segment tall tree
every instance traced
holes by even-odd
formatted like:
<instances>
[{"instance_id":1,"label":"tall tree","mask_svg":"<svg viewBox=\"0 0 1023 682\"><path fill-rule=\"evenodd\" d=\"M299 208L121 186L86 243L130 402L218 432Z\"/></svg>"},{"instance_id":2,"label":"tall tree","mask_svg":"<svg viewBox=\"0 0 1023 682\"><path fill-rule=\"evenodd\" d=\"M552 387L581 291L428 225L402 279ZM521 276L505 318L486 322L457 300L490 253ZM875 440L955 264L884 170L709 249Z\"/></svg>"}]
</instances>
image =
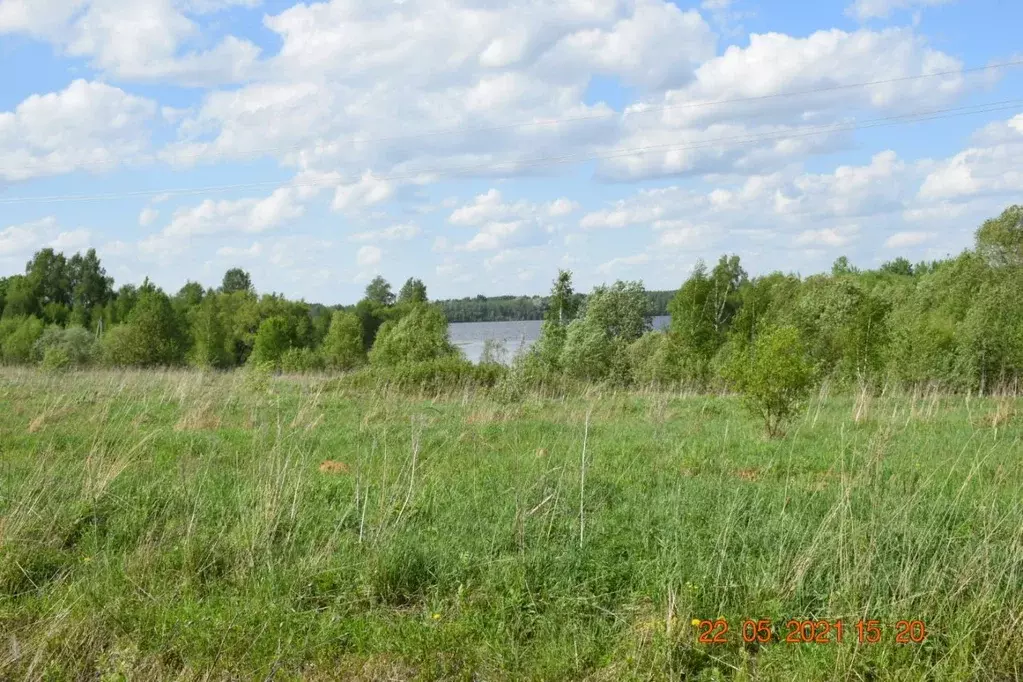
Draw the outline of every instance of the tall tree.
<instances>
[{"instance_id":1,"label":"tall tree","mask_svg":"<svg viewBox=\"0 0 1023 682\"><path fill-rule=\"evenodd\" d=\"M379 305L387 306L391 305L396 301L390 285L383 277L378 275L367 285L365 292L365 298L370 301Z\"/></svg>"},{"instance_id":2,"label":"tall tree","mask_svg":"<svg viewBox=\"0 0 1023 682\"><path fill-rule=\"evenodd\" d=\"M1013 205L1006 209L999 217L987 220L977 231L975 236L977 252L993 266L1018 266L1023 265L1023 205Z\"/></svg>"},{"instance_id":3,"label":"tall tree","mask_svg":"<svg viewBox=\"0 0 1023 682\"><path fill-rule=\"evenodd\" d=\"M72 321L87 328L92 323L93 310L108 303L113 298L113 278L107 275L94 249L89 249L84 256L76 253L68 262L68 273L70 281L72 302Z\"/></svg>"},{"instance_id":4,"label":"tall tree","mask_svg":"<svg viewBox=\"0 0 1023 682\"><path fill-rule=\"evenodd\" d=\"M402 287L399 293L397 301L400 304L406 304L427 303L427 291L426 286L420 279L414 278L409 278Z\"/></svg>"},{"instance_id":5,"label":"tall tree","mask_svg":"<svg viewBox=\"0 0 1023 682\"><path fill-rule=\"evenodd\" d=\"M224 293L245 292L254 292L250 274L240 268L232 268L227 271L223 278L221 289Z\"/></svg>"}]
</instances>

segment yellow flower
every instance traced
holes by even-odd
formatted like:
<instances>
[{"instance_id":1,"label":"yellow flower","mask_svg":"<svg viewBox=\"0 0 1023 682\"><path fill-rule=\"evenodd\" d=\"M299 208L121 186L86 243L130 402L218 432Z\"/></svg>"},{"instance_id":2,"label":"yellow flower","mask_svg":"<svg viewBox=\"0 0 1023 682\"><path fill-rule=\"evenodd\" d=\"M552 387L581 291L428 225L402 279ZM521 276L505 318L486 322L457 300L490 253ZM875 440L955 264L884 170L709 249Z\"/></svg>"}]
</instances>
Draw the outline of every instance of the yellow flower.
<instances>
[{"instance_id":1,"label":"yellow flower","mask_svg":"<svg viewBox=\"0 0 1023 682\"><path fill-rule=\"evenodd\" d=\"M441 614L439 613L435 613L431 615L434 620L438 620L441 618Z\"/></svg>"},{"instance_id":2,"label":"yellow flower","mask_svg":"<svg viewBox=\"0 0 1023 682\"><path fill-rule=\"evenodd\" d=\"M701 622L700 619L694 618L693 620L692 618L691 624L694 626L699 626Z\"/></svg>"}]
</instances>

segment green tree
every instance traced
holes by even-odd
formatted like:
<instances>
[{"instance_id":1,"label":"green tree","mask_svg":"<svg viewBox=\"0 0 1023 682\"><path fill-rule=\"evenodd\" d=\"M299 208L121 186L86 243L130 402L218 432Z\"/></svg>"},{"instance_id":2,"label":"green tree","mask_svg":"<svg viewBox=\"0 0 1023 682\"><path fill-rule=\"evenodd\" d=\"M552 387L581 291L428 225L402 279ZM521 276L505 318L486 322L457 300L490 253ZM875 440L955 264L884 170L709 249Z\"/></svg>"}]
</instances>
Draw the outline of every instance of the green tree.
<instances>
[{"instance_id":1,"label":"green tree","mask_svg":"<svg viewBox=\"0 0 1023 682\"><path fill-rule=\"evenodd\" d=\"M328 367L337 370L348 370L363 364L366 360L366 355L363 343L363 330L358 316L351 312L335 311L332 316L330 326L322 346L323 357Z\"/></svg>"},{"instance_id":2,"label":"green tree","mask_svg":"<svg viewBox=\"0 0 1023 682\"><path fill-rule=\"evenodd\" d=\"M625 384L631 380L627 347L651 329L651 317L649 313L649 299L641 282L627 282L619 281L610 286L597 286L587 298L581 318L575 320L568 326L560 363L568 374L577 378L592 380L608 379L617 384Z\"/></svg>"},{"instance_id":3,"label":"green tree","mask_svg":"<svg viewBox=\"0 0 1023 682\"><path fill-rule=\"evenodd\" d=\"M1023 205L1014 205L1007 208L999 217L987 220L976 232L976 250L989 264L996 267L1007 266L1023 266Z\"/></svg>"},{"instance_id":4,"label":"green tree","mask_svg":"<svg viewBox=\"0 0 1023 682\"><path fill-rule=\"evenodd\" d=\"M5 302L3 316L9 318L18 318L36 314L40 311L35 289L28 277L21 275L15 275L7 279Z\"/></svg>"},{"instance_id":5,"label":"green tree","mask_svg":"<svg viewBox=\"0 0 1023 682\"><path fill-rule=\"evenodd\" d=\"M205 297L195 310L191 325L192 347L189 357L190 362L195 366L205 368L221 368L229 365L231 359L227 351L227 336L220 308L219 298L215 293Z\"/></svg>"},{"instance_id":6,"label":"green tree","mask_svg":"<svg viewBox=\"0 0 1023 682\"><path fill-rule=\"evenodd\" d=\"M42 336L44 329L44 322L33 315L19 318L6 318L0 326L0 359L7 364L23 364L31 361L33 348L38 339Z\"/></svg>"},{"instance_id":7,"label":"green tree","mask_svg":"<svg viewBox=\"0 0 1023 682\"><path fill-rule=\"evenodd\" d=\"M397 304L418 304L427 302L427 292L426 285L419 279L413 278L409 278L401 288L397 300Z\"/></svg>"},{"instance_id":8,"label":"green tree","mask_svg":"<svg viewBox=\"0 0 1023 682\"><path fill-rule=\"evenodd\" d=\"M266 364L271 365L276 369L280 369L283 356L292 346L292 334L287 318L275 316L265 319L260 323L249 362L259 364Z\"/></svg>"},{"instance_id":9,"label":"green tree","mask_svg":"<svg viewBox=\"0 0 1023 682\"><path fill-rule=\"evenodd\" d=\"M84 256L76 253L68 261L68 274L70 282L72 314L71 318L74 323L87 328L92 325L94 310L107 304L113 297L113 278L107 275L94 249L89 249Z\"/></svg>"},{"instance_id":10,"label":"green tree","mask_svg":"<svg viewBox=\"0 0 1023 682\"><path fill-rule=\"evenodd\" d=\"M147 367L176 365L182 361L186 352L186 343L182 322L174 309L168 296L147 279L139 289L138 300L128 316L127 322L115 331L111 339L104 338L104 355L107 362L113 365Z\"/></svg>"},{"instance_id":11,"label":"green tree","mask_svg":"<svg viewBox=\"0 0 1023 682\"><path fill-rule=\"evenodd\" d=\"M383 277L378 275L367 285L365 292L365 299L380 306L390 306L396 301L390 285Z\"/></svg>"},{"instance_id":12,"label":"green tree","mask_svg":"<svg viewBox=\"0 0 1023 682\"><path fill-rule=\"evenodd\" d=\"M727 370L727 375L733 388L741 394L744 403L751 412L762 419L769 436L776 437L783 434L783 427L801 408L809 392L813 377L812 364L805 350L798 329L789 325L770 329L759 335L753 345L740 354L736 354Z\"/></svg>"},{"instance_id":13,"label":"green tree","mask_svg":"<svg viewBox=\"0 0 1023 682\"><path fill-rule=\"evenodd\" d=\"M574 319L579 307L579 302L573 290L571 271L559 270L557 277L553 281L547 309L539 336L530 351L531 362L535 363L541 372L549 372L558 371L561 367L561 360L568 333L568 327Z\"/></svg>"},{"instance_id":14,"label":"green tree","mask_svg":"<svg viewBox=\"0 0 1023 682\"><path fill-rule=\"evenodd\" d=\"M245 292L250 293L255 293L249 273L240 268L232 268L227 271L222 279L221 291L225 293Z\"/></svg>"},{"instance_id":15,"label":"green tree","mask_svg":"<svg viewBox=\"0 0 1023 682\"><path fill-rule=\"evenodd\" d=\"M458 354L458 350L448 340L448 324L439 308L427 305L413 306L409 313L397 321L388 321L382 325L369 355L370 362L375 365L391 366L406 363L415 363Z\"/></svg>"}]
</instances>

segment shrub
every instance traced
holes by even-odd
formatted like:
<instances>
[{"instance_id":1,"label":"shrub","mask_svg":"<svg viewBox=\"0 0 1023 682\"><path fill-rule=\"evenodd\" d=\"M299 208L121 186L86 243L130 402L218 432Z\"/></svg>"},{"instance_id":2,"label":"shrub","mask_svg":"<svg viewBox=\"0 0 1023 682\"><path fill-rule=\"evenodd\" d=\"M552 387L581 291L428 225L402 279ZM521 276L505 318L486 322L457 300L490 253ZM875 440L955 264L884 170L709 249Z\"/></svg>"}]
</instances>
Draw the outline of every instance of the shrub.
<instances>
[{"instance_id":1,"label":"shrub","mask_svg":"<svg viewBox=\"0 0 1023 682\"><path fill-rule=\"evenodd\" d=\"M64 348L57 346L50 346L45 351L41 363L41 367L46 370L53 371L66 369L73 364L71 358L68 353Z\"/></svg>"},{"instance_id":2,"label":"shrub","mask_svg":"<svg viewBox=\"0 0 1023 682\"><path fill-rule=\"evenodd\" d=\"M249 358L249 362L260 364L269 364L275 369L279 369L284 355L291 347L291 335L288 321L279 315L265 319L260 324L255 339L253 350Z\"/></svg>"},{"instance_id":3,"label":"shrub","mask_svg":"<svg viewBox=\"0 0 1023 682\"><path fill-rule=\"evenodd\" d=\"M682 378L677 355L677 345L672 343L667 332L652 331L645 334L628 346L627 353L632 376L637 383L645 385L668 385L676 383Z\"/></svg>"},{"instance_id":4,"label":"shrub","mask_svg":"<svg viewBox=\"0 0 1023 682\"><path fill-rule=\"evenodd\" d=\"M308 348L291 348L283 354L281 361L281 368L284 372L293 373L302 373L318 371L324 369L324 364L322 356L312 349Z\"/></svg>"},{"instance_id":5,"label":"shrub","mask_svg":"<svg viewBox=\"0 0 1023 682\"><path fill-rule=\"evenodd\" d=\"M33 346L32 359L38 362L44 362L48 352L52 350L59 350L67 359L68 365L83 366L92 362L96 352L96 344L94 336L88 331L81 327L72 327L65 330L55 326L50 326L45 329L43 333Z\"/></svg>"},{"instance_id":6,"label":"shrub","mask_svg":"<svg viewBox=\"0 0 1023 682\"><path fill-rule=\"evenodd\" d=\"M0 357L4 362L9 364L26 363L30 361L34 344L43 335L44 325L41 320L32 316L4 320L4 324L0 330Z\"/></svg>"},{"instance_id":7,"label":"shrub","mask_svg":"<svg viewBox=\"0 0 1023 682\"><path fill-rule=\"evenodd\" d=\"M459 350L448 340L448 324L441 310L433 306L416 305L406 315L396 322L388 321L381 327L369 356L372 364L386 366L429 361L448 356L460 356Z\"/></svg>"},{"instance_id":8,"label":"shrub","mask_svg":"<svg viewBox=\"0 0 1023 682\"><path fill-rule=\"evenodd\" d=\"M323 343L322 352L327 367L336 370L350 370L366 362L366 356L363 344L363 330L361 321L355 313L337 311L332 315L329 329Z\"/></svg>"},{"instance_id":9,"label":"shrub","mask_svg":"<svg viewBox=\"0 0 1023 682\"><path fill-rule=\"evenodd\" d=\"M744 352L736 354L727 369L727 375L733 387L742 395L744 403L752 413L762 418L769 436L775 437L783 434L782 427L801 407L808 393L812 380L812 365L797 329L790 326L772 328L758 336L750 348Z\"/></svg>"}]
</instances>

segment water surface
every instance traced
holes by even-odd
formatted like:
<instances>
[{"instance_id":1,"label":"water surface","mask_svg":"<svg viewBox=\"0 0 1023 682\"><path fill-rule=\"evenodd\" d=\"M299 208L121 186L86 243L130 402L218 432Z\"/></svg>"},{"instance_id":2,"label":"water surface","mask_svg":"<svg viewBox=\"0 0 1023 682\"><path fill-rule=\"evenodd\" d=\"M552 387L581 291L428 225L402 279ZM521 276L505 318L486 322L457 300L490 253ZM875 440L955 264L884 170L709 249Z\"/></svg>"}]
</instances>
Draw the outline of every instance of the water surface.
<instances>
[{"instance_id":1,"label":"water surface","mask_svg":"<svg viewBox=\"0 0 1023 682\"><path fill-rule=\"evenodd\" d=\"M528 349L538 338L542 322L538 320L523 321L453 323L449 325L449 337L454 344L460 348L470 361L478 362L483 351L484 343L488 340L494 340L503 344L505 351L505 361L509 361L519 349ZM653 317L653 329L664 329L670 320L669 316Z\"/></svg>"}]
</instances>

